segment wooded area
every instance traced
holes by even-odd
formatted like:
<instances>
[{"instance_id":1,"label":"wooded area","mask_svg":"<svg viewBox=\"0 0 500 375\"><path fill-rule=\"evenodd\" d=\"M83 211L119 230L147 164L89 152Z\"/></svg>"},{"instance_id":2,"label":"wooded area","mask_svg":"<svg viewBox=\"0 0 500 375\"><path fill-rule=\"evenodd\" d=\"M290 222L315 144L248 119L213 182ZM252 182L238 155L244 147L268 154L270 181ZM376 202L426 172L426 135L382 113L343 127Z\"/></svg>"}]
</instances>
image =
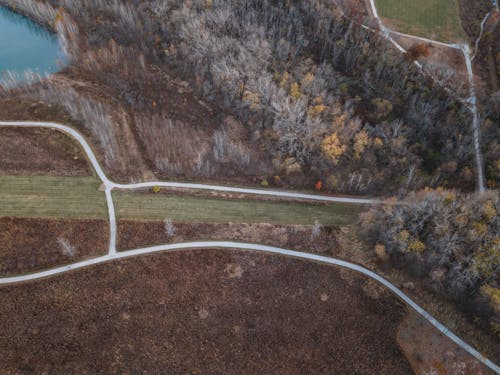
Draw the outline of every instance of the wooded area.
<instances>
[{"instance_id":1,"label":"wooded area","mask_svg":"<svg viewBox=\"0 0 500 375\"><path fill-rule=\"evenodd\" d=\"M395 192L432 186L455 187L472 190L475 185L469 112L463 104L420 72L402 55L373 32L362 28L343 17L331 1L321 0L302 2L279 0L229 1L140 1L106 2L99 0L80 2L51 0L54 6L60 7L55 17L49 12L45 18L52 23L54 18L76 68L81 72L91 72L94 80L104 86L124 115L118 120L106 114L106 109L87 98L77 99L75 93L85 96L85 92L68 89L71 95L66 96L56 81L47 82L32 96L61 104L101 135L109 167L118 156L114 151L113 132L108 122L128 123L137 136L142 150L156 150L148 156L149 163L165 175L171 175L181 169L192 169L192 176L209 177L221 169L258 174L257 166L267 160L274 168L273 174L286 175L290 170L323 182L324 189L346 192ZM189 139L177 140L176 145L192 156L189 163L179 163L167 148L175 138L186 138L186 129L194 127L189 122L173 121L169 100L161 92L173 75L184 79L197 96L217 109L213 119L206 115L207 122L220 124L220 113L233 116L243 125L239 140L231 139L223 126L197 148L187 144ZM489 186L495 186L499 177L498 146L494 140L499 131L493 124L500 113L494 97L484 116L485 135L482 140ZM20 0L27 7L34 3Z\"/></svg>"},{"instance_id":2,"label":"wooded area","mask_svg":"<svg viewBox=\"0 0 500 375\"><path fill-rule=\"evenodd\" d=\"M383 209L376 208L362 215L361 228L379 257L420 277L427 287L456 302L458 306L467 312L475 322L487 327L493 334L500 338L500 200L498 192L490 192L480 195L462 195L456 192L439 190L428 190L412 194L401 204L387 206Z\"/></svg>"}]
</instances>

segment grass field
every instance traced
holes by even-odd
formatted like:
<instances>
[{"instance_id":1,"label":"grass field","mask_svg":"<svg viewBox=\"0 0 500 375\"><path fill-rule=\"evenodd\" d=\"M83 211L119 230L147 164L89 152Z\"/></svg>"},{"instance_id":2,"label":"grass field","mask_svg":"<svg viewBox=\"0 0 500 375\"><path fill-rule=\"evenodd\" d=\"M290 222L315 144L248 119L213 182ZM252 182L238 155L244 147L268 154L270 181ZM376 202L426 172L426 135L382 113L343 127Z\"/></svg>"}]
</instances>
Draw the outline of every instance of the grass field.
<instances>
[{"instance_id":1,"label":"grass field","mask_svg":"<svg viewBox=\"0 0 500 375\"><path fill-rule=\"evenodd\" d=\"M129 192L114 192L113 196L119 218L145 218L153 220L169 217L178 222L195 222L216 223L239 222L250 223L254 222L284 224L313 224L316 219L323 225L344 225L352 223L358 212L358 206L346 204L313 204L278 202L266 202L238 200L231 200L182 196L175 196L164 194L149 194Z\"/></svg>"},{"instance_id":2,"label":"grass field","mask_svg":"<svg viewBox=\"0 0 500 375\"><path fill-rule=\"evenodd\" d=\"M40 176L10 176L0 175L0 216L31 217L46 217L89 218L107 218L105 194L99 191L100 181L92 177L62 177Z\"/></svg>"},{"instance_id":3,"label":"grass field","mask_svg":"<svg viewBox=\"0 0 500 375\"><path fill-rule=\"evenodd\" d=\"M313 204L216 199L162 194L116 191L113 195L118 216L123 219L136 219L161 220L167 217L179 222L225 223L230 222L240 223L263 222L281 224L311 224L318 220L324 225L344 225L352 222L358 211L358 206L343 204ZM92 177L9 176L1 175L0 180L0 216L26 217L77 218L107 218L105 195L99 191L100 181Z\"/></svg>"},{"instance_id":4,"label":"grass field","mask_svg":"<svg viewBox=\"0 0 500 375\"><path fill-rule=\"evenodd\" d=\"M461 41L466 39L465 33L461 26L459 15L458 5L456 0L375 0L378 12L387 26L394 30L405 33L445 42Z\"/></svg>"}]
</instances>

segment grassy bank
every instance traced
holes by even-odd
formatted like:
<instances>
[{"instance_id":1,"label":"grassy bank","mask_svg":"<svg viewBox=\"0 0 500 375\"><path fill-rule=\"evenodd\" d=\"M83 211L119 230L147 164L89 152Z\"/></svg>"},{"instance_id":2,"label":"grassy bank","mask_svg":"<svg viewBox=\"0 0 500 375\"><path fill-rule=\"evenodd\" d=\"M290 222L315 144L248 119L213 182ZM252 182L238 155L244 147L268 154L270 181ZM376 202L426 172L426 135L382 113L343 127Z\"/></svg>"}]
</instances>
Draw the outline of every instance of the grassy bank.
<instances>
[{"instance_id":1,"label":"grassy bank","mask_svg":"<svg viewBox=\"0 0 500 375\"><path fill-rule=\"evenodd\" d=\"M397 31L410 34L446 42L465 40L466 36L460 22L458 7L456 0L375 0L379 14L383 19L386 25Z\"/></svg>"},{"instance_id":2,"label":"grassy bank","mask_svg":"<svg viewBox=\"0 0 500 375\"><path fill-rule=\"evenodd\" d=\"M113 195L119 219L139 219L162 220L167 216L178 222L200 222L211 223L244 222L248 223L259 222L282 224L312 224L316 220L325 225L345 225L353 222L358 210L358 206L345 204L309 204L293 202L275 202L219 199L163 194L117 191ZM13 176L4 176L0 177L0 216L29 217L96 218L107 218L105 194L99 191L100 181L92 177Z\"/></svg>"},{"instance_id":3,"label":"grassy bank","mask_svg":"<svg viewBox=\"0 0 500 375\"><path fill-rule=\"evenodd\" d=\"M325 225L346 225L353 221L358 211L357 206L346 204L310 204L291 202L277 202L234 200L169 195L165 194L154 194L120 191L113 194L119 218L145 218L153 220L161 220L168 216L178 222L193 222L216 223L239 222L251 223L256 222L263 222L281 224L312 224L316 220Z\"/></svg>"},{"instance_id":4,"label":"grassy bank","mask_svg":"<svg viewBox=\"0 0 500 375\"><path fill-rule=\"evenodd\" d=\"M57 217L70 218L107 218L105 194L99 191L100 181L93 177L63 177L41 176L10 176L0 175L0 216L29 217L48 217L53 218Z\"/></svg>"}]
</instances>

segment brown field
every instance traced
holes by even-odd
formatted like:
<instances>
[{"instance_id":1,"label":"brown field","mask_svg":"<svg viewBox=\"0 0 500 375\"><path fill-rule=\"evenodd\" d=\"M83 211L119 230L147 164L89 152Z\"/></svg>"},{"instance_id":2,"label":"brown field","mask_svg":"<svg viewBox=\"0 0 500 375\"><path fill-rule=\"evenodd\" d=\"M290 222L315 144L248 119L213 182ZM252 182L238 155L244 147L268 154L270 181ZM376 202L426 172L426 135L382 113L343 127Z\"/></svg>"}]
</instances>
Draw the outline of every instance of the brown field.
<instances>
[{"instance_id":1,"label":"brown field","mask_svg":"<svg viewBox=\"0 0 500 375\"><path fill-rule=\"evenodd\" d=\"M260 223L250 224L240 223L220 224L198 223L174 223L176 232L174 237L170 238L165 234L164 223L159 221L120 220L118 224L118 249L123 250L128 250L140 247L155 245L173 242L180 242L202 240L222 240L258 243L274 246L290 248L333 255L338 254L340 247L338 238L341 234L340 228L332 226L323 227L320 234L315 240L311 242L311 225L277 225Z\"/></svg>"},{"instance_id":2,"label":"brown field","mask_svg":"<svg viewBox=\"0 0 500 375\"><path fill-rule=\"evenodd\" d=\"M103 220L38 219L30 219L1 217L0 222L0 276L21 274L47 268L70 263L90 257L104 254L107 250L109 231L107 222ZM57 241L58 238L63 238L76 248L76 253L73 257L65 255L62 251L61 246Z\"/></svg>"},{"instance_id":3,"label":"brown field","mask_svg":"<svg viewBox=\"0 0 500 375\"><path fill-rule=\"evenodd\" d=\"M73 124L74 122L69 115L57 106L13 95L11 98L0 98L0 116L3 121L53 121L68 124Z\"/></svg>"},{"instance_id":4,"label":"brown field","mask_svg":"<svg viewBox=\"0 0 500 375\"><path fill-rule=\"evenodd\" d=\"M397 328L405 310L395 299L380 291L366 294L367 281L348 272L313 263L275 256L229 251L204 250L147 256L102 265L38 282L0 288L0 312L0 367L5 374L22 373L187 373L294 374L305 373L408 374L413 371L396 343Z\"/></svg>"},{"instance_id":5,"label":"brown field","mask_svg":"<svg viewBox=\"0 0 500 375\"><path fill-rule=\"evenodd\" d=\"M58 176L91 176L92 172L88 165L86 157L79 145L66 135L59 132L48 129L27 128L0 128L0 173L9 174L48 174Z\"/></svg>"},{"instance_id":6,"label":"brown field","mask_svg":"<svg viewBox=\"0 0 500 375\"><path fill-rule=\"evenodd\" d=\"M399 327L397 338L399 344L410 362L412 367L417 374L444 374L479 375L494 374L490 370L481 364L465 352L461 350L450 340L442 334L436 333L436 329L419 315L412 311L405 316Z\"/></svg>"}]
</instances>

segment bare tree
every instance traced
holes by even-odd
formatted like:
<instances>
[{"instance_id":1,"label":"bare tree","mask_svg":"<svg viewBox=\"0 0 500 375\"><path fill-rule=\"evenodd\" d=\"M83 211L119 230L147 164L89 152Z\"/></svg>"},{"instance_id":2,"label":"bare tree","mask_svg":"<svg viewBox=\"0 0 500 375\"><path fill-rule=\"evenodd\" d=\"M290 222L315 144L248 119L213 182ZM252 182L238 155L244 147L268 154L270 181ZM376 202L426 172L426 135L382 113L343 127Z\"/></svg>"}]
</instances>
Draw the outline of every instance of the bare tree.
<instances>
[{"instance_id":1,"label":"bare tree","mask_svg":"<svg viewBox=\"0 0 500 375\"><path fill-rule=\"evenodd\" d=\"M71 244L67 239L63 238L57 238L57 241L60 247L63 254L71 258L72 258L76 255L77 251L75 246L71 245Z\"/></svg>"},{"instance_id":2,"label":"bare tree","mask_svg":"<svg viewBox=\"0 0 500 375\"><path fill-rule=\"evenodd\" d=\"M314 224L311 229L311 240L314 241L318 239L320 235L322 230L322 226L318 220L315 220Z\"/></svg>"},{"instance_id":3,"label":"bare tree","mask_svg":"<svg viewBox=\"0 0 500 375\"><path fill-rule=\"evenodd\" d=\"M172 238L175 236L176 230L176 229L172 220L172 219L167 217L167 218L164 219L164 225L165 233L168 238Z\"/></svg>"}]
</instances>

